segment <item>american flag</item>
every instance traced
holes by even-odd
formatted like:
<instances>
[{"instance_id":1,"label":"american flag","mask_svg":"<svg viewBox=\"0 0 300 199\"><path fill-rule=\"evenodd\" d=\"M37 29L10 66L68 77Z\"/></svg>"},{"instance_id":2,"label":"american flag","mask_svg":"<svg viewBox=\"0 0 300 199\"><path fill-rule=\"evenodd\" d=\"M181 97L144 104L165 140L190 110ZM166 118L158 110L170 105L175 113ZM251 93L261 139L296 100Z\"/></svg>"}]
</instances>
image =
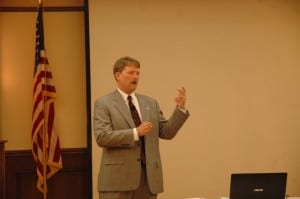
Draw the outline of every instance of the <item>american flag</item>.
<instances>
[{"instance_id":1,"label":"american flag","mask_svg":"<svg viewBox=\"0 0 300 199\"><path fill-rule=\"evenodd\" d=\"M60 170L62 167L62 162L60 150L60 142L54 128L55 124L55 108L56 90L53 83L52 74L49 68L48 60L45 55L43 21L43 13L42 6L39 6L36 27L36 48L35 61L34 74L33 97L32 127L32 153L36 163L37 181L37 187L42 193L47 194L47 180Z\"/></svg>"}]
</instances>

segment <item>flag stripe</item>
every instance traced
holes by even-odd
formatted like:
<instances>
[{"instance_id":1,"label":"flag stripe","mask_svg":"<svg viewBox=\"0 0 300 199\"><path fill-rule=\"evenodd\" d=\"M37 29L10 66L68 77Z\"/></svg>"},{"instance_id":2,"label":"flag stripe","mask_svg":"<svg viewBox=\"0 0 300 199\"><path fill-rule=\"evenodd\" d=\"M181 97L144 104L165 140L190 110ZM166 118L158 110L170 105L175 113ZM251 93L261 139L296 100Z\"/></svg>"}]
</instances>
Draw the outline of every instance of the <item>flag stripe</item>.
<instances>
[{"instance_id":1,"label":"flag stripe","mask_svg":"<svg viewBox=\"0 0 300 199\"><path fill-rule=\"evenodd\" d=\"M55 108L56 90L53 81L52 73L49 69L49 63L45 55L44 42L44 36L42 20L42 7L40 6L38 11L36 37L36 48L34 73L33 94L32 128L32 153L36 163L37 183L37 187L43 194L47 193L47 180L57 172L62 169L62 162L60 150L60 144L59 139L55 131Z\"/></svg>"}]
</instances>

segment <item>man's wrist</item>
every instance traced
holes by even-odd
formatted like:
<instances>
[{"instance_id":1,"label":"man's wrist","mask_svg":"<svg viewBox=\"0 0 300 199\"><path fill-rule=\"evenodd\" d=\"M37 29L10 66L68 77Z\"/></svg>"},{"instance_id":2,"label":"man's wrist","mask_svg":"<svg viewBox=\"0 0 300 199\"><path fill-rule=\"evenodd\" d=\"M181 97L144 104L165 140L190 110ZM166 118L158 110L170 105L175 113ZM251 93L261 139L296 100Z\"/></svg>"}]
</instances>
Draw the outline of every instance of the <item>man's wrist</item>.
<instances>
[{"instance_id":1,"label":"man's wrist","mask_svg":"<svg viewBox=\"0 0 300 199\"><path fill-rule=\"evenodd\" d=\"M133 128L133 133L134 141L138 141L139 139L138 133L136 128Z\"/></svg>"},{"instance_id":2,"label":"man's wrist","mask_svg":"<svg viewBox=\"0 0 300 199\"><path fill-rule=\"evenodd\" d=\"M177 108L181 111L185 113L187 112L187 110L184 106L184 108L177 106Z\"/></svg>"}]
</instances>

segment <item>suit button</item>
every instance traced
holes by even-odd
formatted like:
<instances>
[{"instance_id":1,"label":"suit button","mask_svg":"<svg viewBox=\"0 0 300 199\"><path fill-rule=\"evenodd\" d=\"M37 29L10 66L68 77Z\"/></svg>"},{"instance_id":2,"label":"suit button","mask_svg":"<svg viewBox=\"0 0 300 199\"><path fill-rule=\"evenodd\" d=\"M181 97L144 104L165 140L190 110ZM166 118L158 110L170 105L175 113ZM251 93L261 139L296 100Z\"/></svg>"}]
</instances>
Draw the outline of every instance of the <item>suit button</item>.
<instances>
[{"instance_id":1,"label":"suit button","mask_svg":"<svg viewBox=\"0 0 300 199\"><path fill-rule=\"evenodd\" d=\"M137 161L140 162L141 160L141 158L137 158Z\"/></svg>"}]
</instances>

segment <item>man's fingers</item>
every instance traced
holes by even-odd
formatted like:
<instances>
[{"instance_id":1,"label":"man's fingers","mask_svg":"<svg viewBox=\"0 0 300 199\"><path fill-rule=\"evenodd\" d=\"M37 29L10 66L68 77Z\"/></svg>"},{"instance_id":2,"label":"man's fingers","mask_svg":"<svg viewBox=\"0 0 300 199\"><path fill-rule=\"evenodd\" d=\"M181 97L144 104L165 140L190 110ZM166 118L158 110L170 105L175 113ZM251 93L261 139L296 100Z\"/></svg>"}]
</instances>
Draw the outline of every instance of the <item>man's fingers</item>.
<instances>
[{"instance_id":1,"label":"man's fingers","mask_svg":"<svg viewBox=\"0 0 300 199\"><path fill-rule=\"evenodd\" d=\"M141 125L142 130L142 134L145 135L149 134L153 127L153 124L152 123L147 121L143 121Z\"/></svg>"}]
</instances>

